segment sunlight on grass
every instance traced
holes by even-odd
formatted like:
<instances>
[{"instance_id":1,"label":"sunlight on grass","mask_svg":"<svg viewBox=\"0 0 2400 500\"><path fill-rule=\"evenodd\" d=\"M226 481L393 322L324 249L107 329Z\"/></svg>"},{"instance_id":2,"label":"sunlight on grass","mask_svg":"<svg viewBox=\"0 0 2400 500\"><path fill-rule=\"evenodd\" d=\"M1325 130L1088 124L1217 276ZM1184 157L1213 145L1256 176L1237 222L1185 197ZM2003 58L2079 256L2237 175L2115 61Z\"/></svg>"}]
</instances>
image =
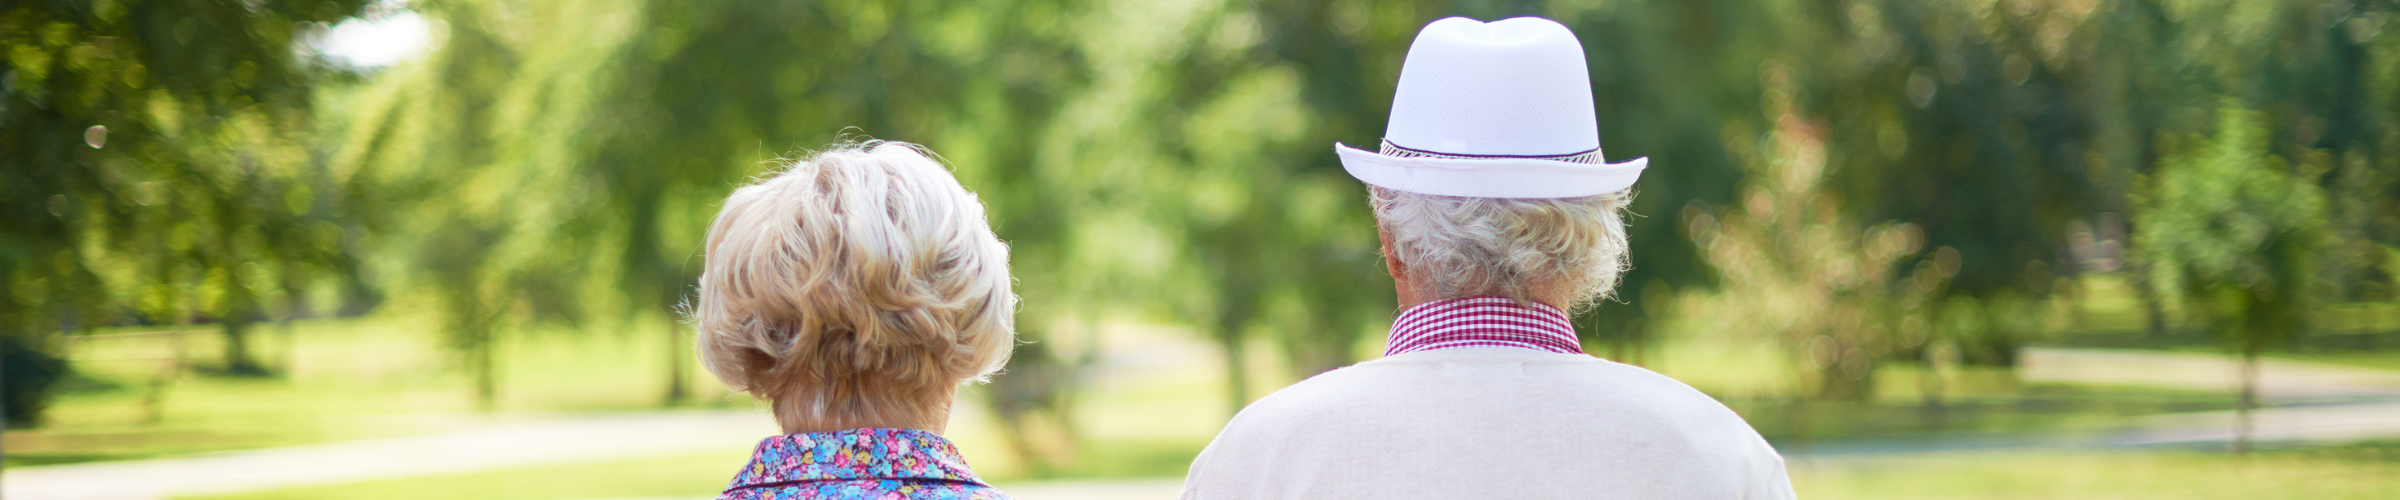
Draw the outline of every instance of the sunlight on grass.
<instances>
[{"instance_id":1,"label":"sunlight on grass","mask_svg":"<svg viewBox=\"0 0 2400 500\"><path fill-rule=\"evenodd\" d=\"M1988 500L2070 498L2281 499L2400 499L2400 447L2386 444L2305 451L2275 451L2244 458L2217 453L2188 451L2105 451L2021 453L1965 453L1791 463L1791 476L1802 498L1875 499L1967 499ZM374 499L553 499L662 497L706 498L723 486L733 467L721 456L683 456L581 465L543 467L200 497L181 497L189 500ZM1140 446L1113 446L1103 461L1136 466L1143 455L1165 458L1178 453L1143 452Z\"/></svg>"},{"instance_id":2,"label":"sunlight on grass","mask_svg":"<svg viewBox=\"0 0 2400 500\"><path fill-rule=\"evenodd\" d=\"M1820 465L1801 463L1790 464L1795 486L1802 498L1875 499L1973 499L1980 500L2072 498L2087 499L2379 499L2400 498L2400 456L2380 449L2338 450L2331 452L2271 452L2244 459L2219 453L2170 451L1997 454L1957 454L1899 457Z\"/></svg>"},{"instance_id":3,"label":"sunlight on grass","mask_svg":"<svg viewBox=\"0 0 2400 500\"><path fill-rule=\"evenodd\" d=\"M411 318L389 315L360 319L310 320L261 328L254 341L260 358L283 373L273 378L241 378L207 375L221 348L221 335L209 330L187 335L82 340L70 346L81 380L54 400L42 428L7 431L6 446L12 463L29 464L109 460L434 433L501 421L542 417L556 412L655 409L663 402L667 341L662 320L648 330L577 332L549 329L511 332L504 340L500 396L495 413L478 412L466 377L460 375L428 325ZM732 408L749 404L746 397L733 397L694 365L687 363L693 395L684 406ZM168 364L183 358L183 370ZM155 327L122 331L160 331Z\"/></svg>"},{"instance_id":4,"label":"sunlight on grass","mask_svg":"<svg viewBox=\"0 0 2400 500\"><path fill-rule=\"evenodd\" d=\"M722 490L740 464L741 457L727 457L713 454L654 458L641 460L514 469L454 475L385 480L225 495L177 497L192 500L306 500L329 499L373 500L388 499L513 499L528 500L598 498L684 497L697 499L708 498Z\"/></svg>"},{"instance_id":5,"label":"sunlight on grass","mask_svg":"<svg viewBox=\"0 0 2400 500\"><path fill-rule=\"evenodd\" d=\"M393 314L365 319L305 321L261 330L259 357L288 371L278 378L246 379L183 373L153 392L164 359L181 355L207 366L219 347L215 333L187 336L179 348L170 337L115 338L82 342L73 350L86 381L59 398L47 427L7 433L9 459L17 465L112 460L434 433L588 412L659 409L669 340L663 319L616 326L514 330L505 335L498 410L477 412L469 385L426 324ZM1861 459L1793 463L1792 475L1809 498L2399 498L2400 448L2370 446L2321 452L2271 452L2245 461L2210 453L2163 451L1941 454L1903 460ZM1074 412L1082 441L1073 463L1038 476L1021 464L976 387L963 391L946 434L981 475L999 484L1060 479L1176 478L1229 417L1221 354L1189 329L1134 323L1111 323L1101 339L1107 348ZM1891 362L1880 368L1872 401L1815 403L1808 408L1808 439L1903 438L1934 432L2033 432L2093 428L2130 416L2223 407L2223 392L2028 383L2006 368L1962 366L1934 377L1912 362ZM291 488L208 497L222 499L375 498L705 498L720 489L745 457L730 451ZM1700 331L1717 325L1691 321L1631 359L1723 398L1769 437L1791 435L1796 368L1785 352L1739 331ZM693 396L682 407L748 408L749 397L729 394L706 373L687 363ZM1294 381L1282 360L1263 348L1251 361L1254 399ZM2400 354L2363 352L2283 355L2291 358L2363 366L2400 367ZM1928 405L1931 388L1940 389L1939 405Z\"/></svg>"}]
</instances>

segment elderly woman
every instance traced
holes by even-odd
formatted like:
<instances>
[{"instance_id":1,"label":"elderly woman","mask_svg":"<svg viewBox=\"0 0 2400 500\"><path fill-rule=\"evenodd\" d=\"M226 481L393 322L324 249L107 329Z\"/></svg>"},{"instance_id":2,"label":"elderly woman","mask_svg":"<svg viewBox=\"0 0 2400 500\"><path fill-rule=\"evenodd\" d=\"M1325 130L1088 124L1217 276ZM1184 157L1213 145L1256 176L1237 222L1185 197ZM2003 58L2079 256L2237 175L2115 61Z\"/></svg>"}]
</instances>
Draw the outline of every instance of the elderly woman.
<instances>
[{"instance_id":1,"label":"elderly woman","mask_svg":"<svg viewBox=\"0 0 2400 500\"><path fill-rule=\"evenodd\" d=\"M1347 171L1367 184L1401 311L1393 323L1384 357L1315 376L1263 398L1241 411L1191 464L1184 499L1418 499L1497 498L1770 499L1792 497L1778 454L1737 415L1706 395L1665 376L1583 354L1567 311L1611 295L1629 254L1622 212L1646 159L1610 165L1602 160L1591 91L1580 43L1565 26L1544 19L1520 18L1490 23L1451 17L1425 27L1405 58L1386 134L1379 152L1336 147Z\"/></svg>"},{"instance_id":2,"label":"elderly woman","mask_svg":"<svg viewBox=\"0 0 2400 500\"><path fill-rule=\"evenodd\" d=\"M923 148L907 143L867 141L822 152L732 193L708 232L698 303L692 312L702 364L731 387L768 401L785 435L765 439L719 499L808 498L1006 498L970 472L954 445L941 436L958 386L985 379L1001 367L1012 350L1014 301L1006 246L991 232L981 203Z\"/></svg>"}]
</instances>

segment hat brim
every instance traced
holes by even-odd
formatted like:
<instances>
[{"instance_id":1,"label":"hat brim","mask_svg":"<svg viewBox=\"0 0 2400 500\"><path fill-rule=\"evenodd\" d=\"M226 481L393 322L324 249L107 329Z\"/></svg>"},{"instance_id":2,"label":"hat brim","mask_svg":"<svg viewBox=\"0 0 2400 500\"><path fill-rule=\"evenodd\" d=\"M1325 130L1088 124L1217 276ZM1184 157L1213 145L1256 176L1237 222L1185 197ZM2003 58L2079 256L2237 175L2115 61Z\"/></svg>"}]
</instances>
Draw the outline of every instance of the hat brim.
<instances>
[{"instance_id":1,"label":"hat brim","mask_svg":"<svg viewBox=\"0 0 2400 500\"><path fill-rule=\"evenodd\" d=\"M1647 157L1612 164L1590 164L1531 158L1477 158L1397 157L1361 150L1337 143L1336 151L1347 173L1363 182L1383 188L1430 195L1488 198L1572 198L1612 193L1631 187L1647 165Z\"/></svg>"}]
</instances>

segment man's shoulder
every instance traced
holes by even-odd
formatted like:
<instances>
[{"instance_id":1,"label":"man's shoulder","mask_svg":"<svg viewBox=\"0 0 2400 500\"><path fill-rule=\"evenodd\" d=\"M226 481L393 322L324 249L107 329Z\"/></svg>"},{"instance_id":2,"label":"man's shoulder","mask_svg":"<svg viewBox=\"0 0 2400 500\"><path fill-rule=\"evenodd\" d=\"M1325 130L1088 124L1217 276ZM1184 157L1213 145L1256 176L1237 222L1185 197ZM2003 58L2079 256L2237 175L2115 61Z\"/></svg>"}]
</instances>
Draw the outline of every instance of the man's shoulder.
<instances>
[{"instance_id":1,"label":"man's shoulder","mask_svg":"<svg viewBox=\"0 0 2400 500\"><path fill-rule=\"evenodd\" d=\"M1274 441L1315 436L1514 427L1605 441L1628 435L1679 435L1738 441L1761 441L1744 419L1715 399L1676 380L1639 367L1584 356L1505 348L1483 348L1420 352L1384 358L1330 371L1284 388L1247 406L1228 423L1219 439Z\"/></svg>"},{"instance_id":2,"label":"man's shoulder","mask_svg":"<svg viewBox=\"0 0 2400 500\"><path fill-rule=\"evenodd\" d=\"M1736 414L1703 393L1649 370L1584 356L1493 348L1421 352L1379 359L1324 373L1271 394L1240 411L1194 463L1186 491L1211 490L1219 497L1393 497L1379 485L1403 485L1423 491L1466 491L1506 483L1550 491L1668 491L1694 487L1716 493L1772 482L1782 469L1773 449ZM1732 498L1715 494L1654 496L1658 498ZM1322 495L1327 484L1360 494ZM1462 469L1478 471L1466 480L1454 473Z\"/></svg>"},{"instance_id":3,"label":"man's shoulder","mask_svg":"<svg viewBox=\"0 0 2400 500\"><path fill-rule=\"evenodd\" d=\"M1640 367L1577 354L1563 354L1511 348L1495 347L1425 351L1380 358L1325 372L1275 392L1245 408L1244 412L1279 413L1288 410L1323 416L1325 410L1353 407L1377 407L1417 402L1525 399L1552 402L1639 402L1642 407L1694 406L1712 410L1725 409L1715 399L1677 380Z\"/></svg>"}]
</instances>

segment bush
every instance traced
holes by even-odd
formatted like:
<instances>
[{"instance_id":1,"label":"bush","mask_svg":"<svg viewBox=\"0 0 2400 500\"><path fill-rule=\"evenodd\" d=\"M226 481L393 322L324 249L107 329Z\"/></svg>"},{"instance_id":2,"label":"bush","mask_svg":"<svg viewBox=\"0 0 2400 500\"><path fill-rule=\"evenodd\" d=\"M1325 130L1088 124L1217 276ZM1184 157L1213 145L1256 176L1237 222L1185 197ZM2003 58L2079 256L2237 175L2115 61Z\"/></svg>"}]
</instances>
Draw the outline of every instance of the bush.
<instances>
[{"instance_id":1,"label":"bush","mask_svg":"<svg viewBox=\"0 0 2400 500\"><path fill-rule=\"evenodd\" d=\"M10 428L30 427L39 424L42 410L46 407L53 388L67 370L66 361L38 348L37 344L21 336L0 334L0 386L4 386L4 397L6 426Z\"/></svg>"}]
</instances>

